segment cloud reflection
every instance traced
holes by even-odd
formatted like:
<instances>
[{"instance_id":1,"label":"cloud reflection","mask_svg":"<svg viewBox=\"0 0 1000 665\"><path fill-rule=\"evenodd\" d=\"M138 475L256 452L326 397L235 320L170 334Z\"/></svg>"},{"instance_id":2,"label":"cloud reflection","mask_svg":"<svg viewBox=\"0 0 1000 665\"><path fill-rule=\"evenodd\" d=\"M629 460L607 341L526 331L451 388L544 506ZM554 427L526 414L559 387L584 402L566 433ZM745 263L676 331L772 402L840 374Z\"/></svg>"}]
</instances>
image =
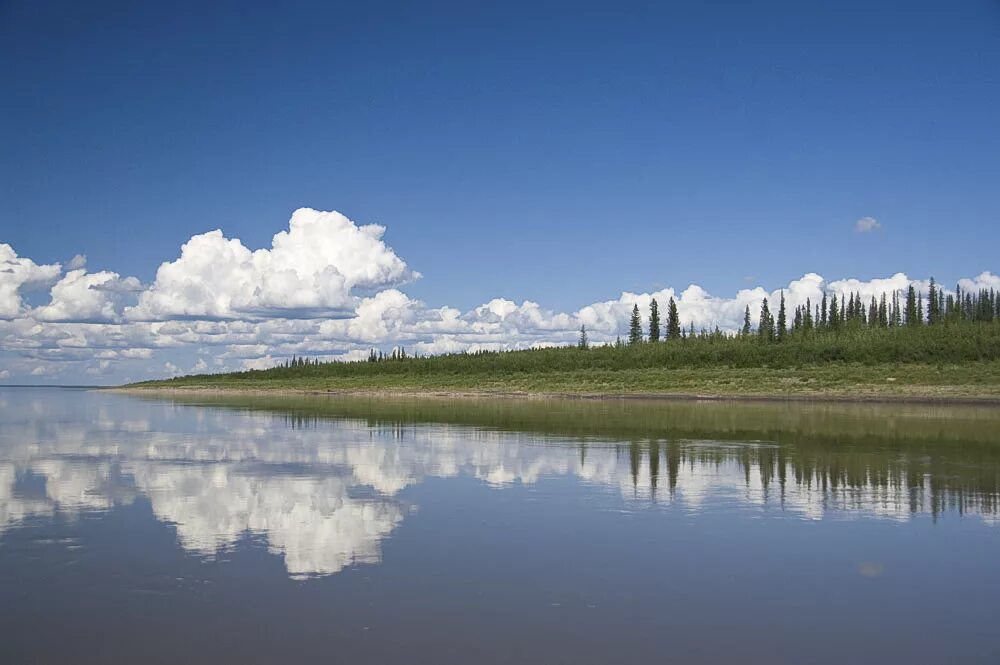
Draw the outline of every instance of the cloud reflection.
<instances>
[{"instance_id":1,"label":"cloud reflection","mask_svg":"<svg viewBox=\"0 0 1000 665\"><path fill-rule=\"evenodd\" d=\"M157 519L174 526L180 545L190 553L211 558L234 546L247 535L260 536L293 577L333 574L351 565L379 563L382 544L403 521L410 508L404 491L428 478L471 476L494 488L533 483L548 477L573 477L593 490L620 496L632 507L661 505L695 512L719 509L763 512L808 519L861 516L907 520L915 514L941 512L941 500L926 474L896 474L884 479L864 474L852 480L833 470L784 458L781 448L764 443L728 443L697 441L578 441L514 432L488 431L466 426L412 425L382 426L349 419L300 422L275 414L189 408L121 399L91 410L69 406L71 400L20 404L0 435L0 533L31 519L109 510L144 497ZM994 504L966 496L960 508L994 522Z\"/></svg>"}]
</instances>

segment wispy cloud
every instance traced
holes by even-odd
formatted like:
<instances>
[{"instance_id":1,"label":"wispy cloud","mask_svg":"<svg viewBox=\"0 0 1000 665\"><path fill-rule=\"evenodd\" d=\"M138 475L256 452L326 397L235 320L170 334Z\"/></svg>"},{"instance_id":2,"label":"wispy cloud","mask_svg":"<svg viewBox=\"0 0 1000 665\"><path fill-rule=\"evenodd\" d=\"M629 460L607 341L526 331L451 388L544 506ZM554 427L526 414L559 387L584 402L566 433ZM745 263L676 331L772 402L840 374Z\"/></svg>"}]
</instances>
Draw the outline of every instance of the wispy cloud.
<instances>
[{"instance_id":1,"label":"wispy cloud","mask_svg":"<svg viewBox=\"0 0 1000 665\"><path fill-rule=\"evenodd\" d=\"M855 222L855 231L859 233L869 233L877 230L881 228L881 225L878 220L870 216L866 216L859 219Z\"/></svg>"}]
</instances>

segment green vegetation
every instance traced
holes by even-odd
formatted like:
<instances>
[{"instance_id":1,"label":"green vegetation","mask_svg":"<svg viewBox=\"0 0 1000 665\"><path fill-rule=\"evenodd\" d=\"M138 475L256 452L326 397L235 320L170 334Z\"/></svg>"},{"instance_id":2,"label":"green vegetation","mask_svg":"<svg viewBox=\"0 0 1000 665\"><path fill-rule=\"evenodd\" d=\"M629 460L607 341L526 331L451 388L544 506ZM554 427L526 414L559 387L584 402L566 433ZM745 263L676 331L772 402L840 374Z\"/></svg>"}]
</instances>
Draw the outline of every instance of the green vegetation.
<instances>
[{"instance_id":1,"label":"green vegetation","mask_svg":"<svg viewBox=\"0 0 1000 665\"><path fill-rule=\"evenodd\" d=\"M629 335L628 342L630 346L635 346L643 342L641 319L637 303L633 308L630 320Z\"/></svg>"},{"instance_id":2,"label":"green vegetation","mask_svg":"<svg viewBox=\"0 0 1000 665\"><path fill-rule=\"evenodd\" d=\"M388 353L372 350L368 362L324 363L297 358L280 367L229 374L193 376L136 385L143 387L328 391L333 390L503 392L596 394L658 393L663 394L807 396L1000 397L1000 298L993 291L945 297L936 286L931 289L927 308L911 288L902 308L897 297L864 303L858 295L796 307L789 327L782 293L776 319L764 301L756 331L749 330L749 314L740 333L730 336L717 330L683 333L672 298L668 305L666 329L661 332L658 309L649 320L651 341L644 337L638 306L632 311L628 344L593 346L582 327L576 346L504 352L485 351L430 357L413 357L400 347Z\"/></svg>"}]
</instances>

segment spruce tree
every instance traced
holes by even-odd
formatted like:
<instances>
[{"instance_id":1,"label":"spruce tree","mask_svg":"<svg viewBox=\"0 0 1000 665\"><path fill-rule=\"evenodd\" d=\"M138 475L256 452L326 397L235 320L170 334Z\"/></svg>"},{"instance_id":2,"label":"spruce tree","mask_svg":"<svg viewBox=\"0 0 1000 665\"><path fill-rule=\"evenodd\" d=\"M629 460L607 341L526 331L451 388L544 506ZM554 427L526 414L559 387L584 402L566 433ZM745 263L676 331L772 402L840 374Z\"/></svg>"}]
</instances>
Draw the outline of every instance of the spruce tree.
<instances>
[{"instance_id":1,"label":"spruce tree","mask_svg":"<svg viewBox=\"0 0 1000 665\"><path fill-rule=\"evenodd\" d=\"M677 308L673 297L671 297L668 303L667 324L666 337L671 340L679 339L681 334L681 327Z\"/></svg>"},{"instance_id":2,"label":"spruce tree","mask_svg":"<svg viewBox=\"0 0 1000 665\"><path fill-rule=\"evenodd\" d=\"M776 333L779 340L783 340L787 332L786 306L783 291L781 291L780 298L779 311L777 321L777 329Z\"/></svg>"},{"instance_id":3,"label":"spruce tree","mask_svg":"<svg viewBox=\"0 0 1000 665\"><path fill-rule=\"evenodd\" d=\"M933 277L931 277L929 284L928 313L927 322L930 326L939 322L940 318L940 314L938 306L938 291Z\"/></svg>"},{"instance_id":4,"label":"spruce tree","mask_svg":"<svg viewBox=\"0 0 1000 665\"><path fill-rule=\"evenodd\" d=\"M641 319L637 303L635 304L630 319L629 336L628 341L629 345L637 345L643 341Z\"/></svg>"},{"instance_id":5,"label":"spruce tree","mask_svg":"<svg viewBox=\"0 0 1000 665\"><path fill-rule=\"evenodd\" d=\"M769 309L767 298L763 298L758 325L758 334L759 338L765 341L770 341L774 336L774 329L773 318Z\"/></svg>"},{"instance_id":6,"label":"spruce tree","mask_svg":"<svg viewBox=\"0 0 1000 665\"><path fill-rule=\"evenodd\" d=\"M840 313L838 309L838 302L836 294L831 296L830 300L828 316L828 324L830 328L835 329L839 328L840 322Z\"/></svg>"},{"instance_id":7,"label":"spruce tree","mask_svg":"<svg viewBox=\"0 0 1000 665\"><path fill-rule=\"evenodd\" d=\"M653 298L650 305L649 326L648 340L651 342L658 342L660 339L660 318L658 310L658 304L655 298Z\"/></svg>"},{"instance_id":8,"label":"spruce tree","mask_svg":"<svg viewBox=\"0 0 1000 665\"><path fill-rule=\"evenodd\" d=\"M741 332L742 336L746 337L750 335L751 331L751 322L749 305L747 305L745 309L745 313L743 325Z\"/></svg>"},{"instance_id":9,"label":"spruce tree","mask_svg":"<svg viewBox=\"0 0 1000 665\"><path fill-rule=\"evenodd\" d=\"M827 295L824 291L823 297L821 303L820 316L820 320L819 322L821 327L826 327L828 323L828 304Z\"/></svg>"},{"instance_id":10,"label":"spruce tree","mask_svg":"<svg viewBox=\"0 0 1000 665\"><path fill-rule=\"evenodd\" d=\"M589 348L589 342L587 334L585 325L581 325L579 338L578 343L578 348L585 350Z\"/></svg>"},{"instance_id":11,"label":"spruce tree","mask_svg":"<svg viewBox=\"0 0 1000 665\"><path fill-rule=\"evenodd\" d=\"M916 293L913 286L909 285L907 292L905 311L905 323L909 326L914 326L918 325L917 316L917 308Z\"/></svg>"}]
</instances>

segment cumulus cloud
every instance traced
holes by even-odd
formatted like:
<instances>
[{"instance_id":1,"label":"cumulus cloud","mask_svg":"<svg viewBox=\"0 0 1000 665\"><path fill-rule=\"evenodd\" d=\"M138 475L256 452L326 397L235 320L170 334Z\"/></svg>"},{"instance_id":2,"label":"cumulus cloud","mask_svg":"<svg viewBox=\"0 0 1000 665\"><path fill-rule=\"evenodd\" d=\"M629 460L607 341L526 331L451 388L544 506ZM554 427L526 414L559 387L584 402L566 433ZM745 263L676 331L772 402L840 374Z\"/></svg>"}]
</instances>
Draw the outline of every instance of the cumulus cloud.
<instances>
[{"instance_id":1,"label":"cumulus cloud","mask_svg":"<svg viewBox=\"0 0 1000 665\"><path fill-rule=\"evenodd\" d=\"M132 320L161 320L175 318L228 319L272 317L322 317L347 316L353 313L356 294L399 285L419 277L381 240L386 228L374 224L359 226L340 213L303 208L294 212L289 222L289 228L274 235L271 249L250 250L238 239L225 238L220 229L192 237L182 248L179 259L162 264L151 287L141 294L138 305L125 311L126 317Z\"/></svg>"},{"instance_id":2,"label":"cumulus cloud","mask_svg":"<svg viewBox=\"0 0 1000 665\"><path fill-rule=\"evenodd\" d=\"M108 382L145 374L154 376L273 367L294 355L334 360L363 360L373 347L386 351L399 346L422 355L480 350L520 349L575 343L580 325L586 325L592 344L609 343L626 334L632 308L637 305L645 321L654 297L663 308L674 297L684 328L739 330L747 307L755 324L764 298L775 308L782 293L789 309L809 303L814 307L824 296L860 293L863 299L905 291L911 285L926 295L929 283L900 273L880 278L827 280L817 273L807 273L776 290L756 286L725 295L713 294L697 284L640 293L622 292L617 298L593 302L573 311L556 311L530 300L516 301L498 296L468 310L426 304L396 287L419 276L383 242L383 226L359 226L339 213L304 209L294 212L287 229L276 234L269 249L252 250L216 231L192 237L181 249L179 258L161 265L151 285L110 271L89 272L81 259L70 262L65 272L59 264L39 265L0 243L0 369L9 377L96 376ZM1000 278L989 271L958 282L963 290L1000 289ZM22 298L22 289L50 286L49 302L31 308Z\"/></svg>"},{"instance_id":3,"label":"cumulus cloud","mask_svg":"<svg viewBox=\"0 0 1000 665\"><path fill-rule=\"evenodd\" d=\"M1000 291L1000 276L992 274L991 272L985 271L976 277L971 279L960 279L958 285L964 292L977 292L984 289L989 290Z\"/></svg>"},{"instance_id":4,"label":"cumulus cloud","mask_svg":"<svg viewBox=\"0 0 1000 665\"><path fill-rule=\"evenodd\" d=\"M117 317L112 287L100 288L122 280L117 273L103 271L89 274L84 268L70 271L52 287L50 304L35 309L33 315L37 320L50 322L93 321L114 321Z\"/></svg>"},{"instance_id":5,"label":"cumulus cloud","mask_svg":"<svg viewBox=\"0 0 1000 665\"><path fill-rule=\"evenodd\" d=\"M19 257L10 245L0 243L0 319L12 319L22 314L23 306L21 291L23 287L53 282L59 275L62 267L58 264L40 265L29 259Z\"/></svg>"},{"instance_id":6,"label":"cumulus cloud","mask_svg":"<svg viewBox=\"0 0 1000 665\"><path fill-rule=\"evenodd\" d=\"M866 216L859 219L855 222L855 230L859 233L867 233L872 232L881 228L881 224L874 217Z\"/></svg>"}]
</instances>

